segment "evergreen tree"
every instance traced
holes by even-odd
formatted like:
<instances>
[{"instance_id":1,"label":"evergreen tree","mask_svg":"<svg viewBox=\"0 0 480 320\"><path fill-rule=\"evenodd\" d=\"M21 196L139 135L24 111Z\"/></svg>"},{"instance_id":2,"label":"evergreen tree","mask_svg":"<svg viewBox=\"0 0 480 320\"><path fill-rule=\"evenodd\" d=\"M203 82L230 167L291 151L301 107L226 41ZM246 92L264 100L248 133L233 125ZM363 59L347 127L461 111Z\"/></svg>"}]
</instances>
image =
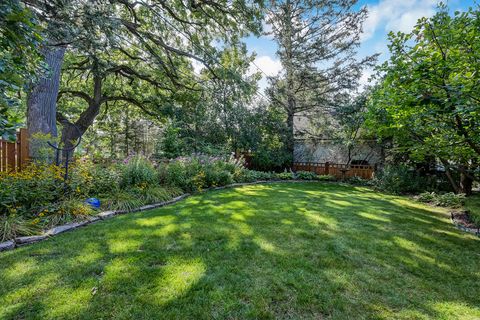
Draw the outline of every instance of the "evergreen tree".
<instances>
[{"instance_id":1,"label":"evergreen tree","mask_svg":"<svg viewBox=\"0 0 480 320\"><path fill-rule=\"evenodd\" d=\"M284 108L286 113L288 131L286 135L286 146L289 153L293 156L294 148L294 117L301 114L307 116L313 112L323 112L328 108L335 108L349 98L349 93L358 88L358 81L364 68L371 65L375 60L377 56L370 56L358 61L356 55L363 22L367 16L366 8L355 10L356 0L281 0L272 2L267 15L267 21L272 27L271 33L279 47L277 52L285 71L277 77L271 79L269 94L274 103Z\"/></svg>"}]
</instances>

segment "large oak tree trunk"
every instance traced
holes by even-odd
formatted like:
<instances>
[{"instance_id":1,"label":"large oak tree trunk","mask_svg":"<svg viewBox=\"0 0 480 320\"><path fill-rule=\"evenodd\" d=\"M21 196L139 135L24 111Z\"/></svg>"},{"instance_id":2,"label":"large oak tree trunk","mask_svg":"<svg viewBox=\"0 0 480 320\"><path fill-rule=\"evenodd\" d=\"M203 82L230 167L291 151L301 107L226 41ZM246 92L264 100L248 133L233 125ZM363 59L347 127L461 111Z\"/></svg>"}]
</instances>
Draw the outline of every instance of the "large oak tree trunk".
<instances>
[{"instance_id":1,"label":"large oak tree trunk","mask_svg":"<svg viewBox=\"0 0 480 320\"><path fill-rule=\"evenodd\" d=\"M28 130L30 137L37 133L48 134L53 137L57 137L56 114L57 99L59 90L62 65L66 48L62 46L59 47L45 46L40 50L48 67L47 74L43 77L33 86L28 95L27 102L27 120ZM38 155L39 149L42 146L32 141L30 149L30 156L35 159Z\"/></svg>"}]
</instances>

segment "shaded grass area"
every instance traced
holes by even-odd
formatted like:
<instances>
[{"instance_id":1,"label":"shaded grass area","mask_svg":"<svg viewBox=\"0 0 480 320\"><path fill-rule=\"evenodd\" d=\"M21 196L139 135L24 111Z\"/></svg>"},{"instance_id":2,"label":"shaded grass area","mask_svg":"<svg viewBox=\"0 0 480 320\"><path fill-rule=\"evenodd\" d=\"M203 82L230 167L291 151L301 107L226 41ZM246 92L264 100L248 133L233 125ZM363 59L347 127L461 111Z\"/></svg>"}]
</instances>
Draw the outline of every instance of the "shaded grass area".
<instances>
[{"instance_id":1,"label":"shaded grass area","mask_svg":"<svg viewBox=\"0 0 480 320\"><path fill-rule=\"evenodd\" d=\"M378 194L364 188L324 183L279 183L249 186L211 192L192 197L175 205L146 212L122 216L58 236L41 243L0 254L0 318L71 319L227 319L469 319L480 318L480 240L453 227L446 211L416 203L406 198Z\"/></svg>"}]
</instances>

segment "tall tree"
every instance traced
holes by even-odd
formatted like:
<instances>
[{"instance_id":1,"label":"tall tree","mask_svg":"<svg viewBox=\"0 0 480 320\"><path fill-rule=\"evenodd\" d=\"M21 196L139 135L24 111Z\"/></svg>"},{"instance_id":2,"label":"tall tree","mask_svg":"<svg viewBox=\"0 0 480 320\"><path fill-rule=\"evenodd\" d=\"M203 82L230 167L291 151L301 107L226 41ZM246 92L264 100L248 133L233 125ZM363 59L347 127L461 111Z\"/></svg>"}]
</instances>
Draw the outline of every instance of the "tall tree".
<instances>
[{"instance_id":1,"label":"tall tree","mask_svg":"<svg viewBox=\"0 0 480 320\"><path fill-rule=\"evenodd\" d=\"M356 59L356 50L359 45L359 38L362 31L362 24L368 14L365 8L358 10L355 7L357 0L281 0L273 2L267 15L267 22L273 27L271 32L279 48L278 53L285 72L278 77L271 79L271 85L269 93L273 101L285 109L288 129L286 144L289 153L293 156L294 150L294 119L296 115L334 107L343 103L348 97L349 91L356 89L363 69L374 62L375 56L367 57L361 60Z\"/></svg>"},{"instance_id":2,"label":"tall tree","mask_svg":"<svg viewBox=\"0 0 480 320\"><path fill-rule=\"evenodd\" d=\"M81 134L91 125L105 99L102 93L102 85L107 73L112 72L112 68L117 68L116 73L139 78L134 69L126 70L123 65L109 66L99 57L99 53L123 52L126 61L139 60L162 74L163 86L172 88L185 87L181 65L188 60L196 60L211 70L216 61L217 50L213 43L217 41L225 42L236 41L250 32L258 32L260 28L261 1L248 2L244 0L226 1L206 1L185 2L180 0L170 1L140 1L118 0L87 2L72 0L57 0L48 3L29 0L24 0L39 11L48 26L57 26L61 31L54 46L67 45L69 50L74 50L83 55L87 56L93 81L93 90L84 97L88 104L86 110L76 122ZM66 128L63 140L67 142L78 137L78 131ZM49 78L53 88L58 79L53 75ZM74 121L59 117L69 127ZM41 107L49 109L56 107L42 102ZM136 50L137 54L131 55L126 49ZM43 110L41 114L51 114L50 110ZM55 94L52 89L50 97Z\"/></svg>"},{"instance_id":3,"label":"tall tree","mask_svg":"<svg viewBox=\"0 0 480 320\"><path fill-rule=\"evenodd\" d=\"M67 46L74 47L88 52L93 47L102 46L106 48L111 41L111 31L117 24L110 21L113 17L109 12L109 7L99 2L86 2L75 0L55 0L49 1L23 0L24 4L35 12L43 27L43 40L40 51L45 63L46 71L38 77L37 81L32 82L27 96L27 121L29 133L32 136L38 133L46 134L56 137L57 133L56 117L57 99L59 94L61 71ZM37 144L33 143L30 148L31 156L35 157Z\"/></svg>"},{"instance_id":4,"label":"tall tree","mask_svg":"<svg viewBox=\"0 0 480 320\"><path fill-rule=\"evenodd\" d=\"M451 16L446 6L441 5L438 12L433 17L420 19L411 33L390 34L390 59L379 68L381 82L371 98L369 125L380 136L393 138L398 151L407 153L412 157L421 161L433 157L441 161L447 171L448 177L452 177L451 170L461 174L460 182L449 179L454 189L459 192L470 193L476 170L480 161L480 76L478 72L480 65L480 10L471 8L465 12L456 12Z\"/></svg>"}]
</instances>

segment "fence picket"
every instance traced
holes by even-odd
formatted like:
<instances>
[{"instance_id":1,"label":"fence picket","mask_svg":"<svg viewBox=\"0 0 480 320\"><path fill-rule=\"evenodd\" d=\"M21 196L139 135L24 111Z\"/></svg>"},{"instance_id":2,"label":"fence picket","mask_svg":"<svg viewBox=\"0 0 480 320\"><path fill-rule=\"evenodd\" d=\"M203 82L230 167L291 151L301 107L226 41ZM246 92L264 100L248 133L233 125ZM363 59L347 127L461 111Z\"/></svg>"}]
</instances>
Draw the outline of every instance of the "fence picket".
<instances>
[{"instance_id":1,"label":"fence picket","mask_svg":"<svg viewBox=\"0 0 480 320\"><path fill-rule=\"evenodd\" d=\"M320 175L332 175L338 178L348 177L352 177L356 176L365 179L372 179L374 175L374 166L368 165L354 165L340 164L325 162L327 163L305 162L297 162L293 164L293 171L309 171L314 172Z\"/></svg>"},{"instance_id":2,"label":"fence picket","mask_svg":"<svg viewBox=\"0 0 480 320\"><path fill-rule=\"evenodd\" d=\"M18 171L25 167L29 160L28 153L28 133L26 128L21 128L17 133L15 142L11 142L4 140L0 140L0 171Z\"/></svg>"}]
</instances>

